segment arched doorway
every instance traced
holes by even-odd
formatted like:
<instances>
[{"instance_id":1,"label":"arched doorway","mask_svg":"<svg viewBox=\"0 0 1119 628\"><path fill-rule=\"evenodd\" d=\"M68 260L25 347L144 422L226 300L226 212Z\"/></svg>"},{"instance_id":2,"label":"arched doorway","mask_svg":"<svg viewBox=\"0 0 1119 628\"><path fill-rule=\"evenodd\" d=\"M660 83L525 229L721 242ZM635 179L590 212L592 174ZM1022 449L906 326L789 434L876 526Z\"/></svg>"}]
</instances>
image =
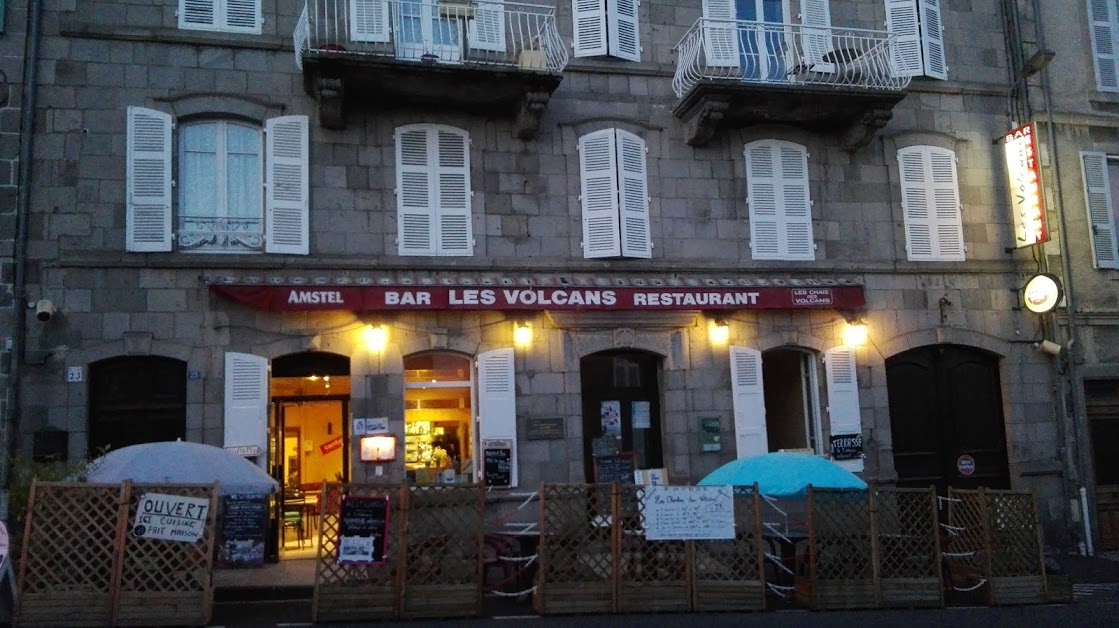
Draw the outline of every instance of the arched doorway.
<instances>
[{"instance_id":1,"label":"arched doorway","mask_svg":"<svg viewBox=\"0 0 1119 628\"><path fill-rule=\"evenodd\" d=\"M150 442L171 441L186 438L186 392L187 370L186 362L172 358L157 356L120 356L99 361L90 365L89 404L89 454L91 458L108 449L117 449L130 445Z\"/></svg>"},{"instance_id":2,"label":"arched doorway","mask_svg":"<svg viewBox=\"0 0 1119 628\"><path fill-rule=\"evenodd\" d=\"M583 447L586 482L595 482L594 454L605 450L599 448L605 439L616 439L616 451L633 452L634 469L656 469L664 467L660 399L660 379L661 357L649 352L637 350L611 350L584 357L581 361L581 387L583 403Z\"/></svg>"},{"instance_id":3,"label":"arched doorway","mask_svg":"<svg viewBox=\"0 0 1119 628\"><path fill-rule=\"evenodd\" d=\"M912 349L885 360L895 468L898 474L898 485L905 487L927 487L933 484L942 492L949 486L960 488L984 487L1008 489L1010 485L999 372L998 357L980 349L956 345L937 345Z\"/></svg>"},{"instance_id":4,"label":"arched doorway","mask_svg":"<svg viewBox=\"0 0 1119 628\"><path fill-rule=\"evenodd\" d=\"M475 435L473 431L472 370L471 358L463 355L446 352L430 352L405 357L404 365L405 468L408 481L420 484L432 484L440 482L453 482L462 474L471 472Z\"/></svg>"}]
</instances>

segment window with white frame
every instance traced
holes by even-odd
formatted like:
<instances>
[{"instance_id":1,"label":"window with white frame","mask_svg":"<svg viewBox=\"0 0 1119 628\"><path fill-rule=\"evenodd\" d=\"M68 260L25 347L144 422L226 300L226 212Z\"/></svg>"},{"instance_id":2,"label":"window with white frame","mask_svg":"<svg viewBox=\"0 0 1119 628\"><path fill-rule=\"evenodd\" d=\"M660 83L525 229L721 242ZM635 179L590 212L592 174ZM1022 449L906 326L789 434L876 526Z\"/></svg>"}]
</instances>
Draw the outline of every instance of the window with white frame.
<instances>
[{"instance_id":1,"label":"window with white frame","mask_svg":"<svg viewBox=\"0 0 1119 628\"><path fill-rule=\"evenodd\" d=\"M898 153L907 254L910 261L965 261L965 250L955 153L951 150L933 146L917 145L900 149Z\"/></svg>"},{"instance_id":2,"label":"window with white frame","mask_svg":"<svg viewBox=\"0 0 1119 628\"><path fill-rule=\"evenodd\" d=\"M397 128L395 137L397 174L398 240L399 254L403 256L472 256L474 243L472 231L469 136L466 131L449 126L434 124L417 124Z\"/></svg>"},{"instance_id":3,"label":"window with white frame","mask_svg":"<svg viewBox=\"0 0 1119 628\"><path fill-rule=\"evenodd\" d=\"M815 258L807 161L808 153L804 146L787 141L768 139L751 142L745 146L747 185L747 200L750 224L752 257L759 260L811 260Z\"/></svg>"},{"instance_id":4,"label":"window with white frame","mask_svg":"<svg viewBox=\"0 0 1119 628\"><path fill-rule=\"evenodd\" d=\"M1119 92L1119 3L1115 0L1088 0L1088 8L1090 24L1090 37L1092 45L1096 81L1099 91Z\"/></svg>"},{"instance_id":5,"label":"window with white frame","mask_svg":"<svg viewBox=\"0 0 1119 628\"><path fill-rule=\"evenodd\" d=\"M650 228L645 141L638 136L620 129L605 129L585 134L579 141L583 246L585 258L621 257L638 258L650 258L652 246Z\"/></svg>"},{"instance_id":6,"label":"window with white frame","mask_svg":"<svg viewBox=\"0 0 1119 628\"><path fill-rule=\"evenodd\" d=\"M944 80L948 79L942 20L941 0L885 0L887 31L896 36L893 51L894 72L899 76L924 76Z\"/></svg>"},{"instance_id":7,"label":"window with white frame","mask_svg":"<svg viewBox=\"0 0 1119 628\"><path fill-rule=\"evenodd\" d=\"M182 251L212 253L261 253L308 254L309 171L308 150L309 125L307 116L285 116L266 120L263 130L257 125L226 119L194 120L175 125L173 116L158 110L129 106L127 148L127 251L140 252Z\"/></svg>"},{"instance_id":8,"label":"window with white frame","mask_svg":"<svg viewBox=\"0 0 1119 628\"><path fill-rule=\"evenodd\" d=\"M1096 267L1102 269L1119 269L1119 248L1117 242L1116 230L1119 225L1119 210L1116 206L1116 201L1119 197L1119 156L1096 152L1082 152L1081 157L1086 203L1091 234L1092 249Z\"/></svg>"},{"instance_id":9,"label":"window with white frame","mask_svg":"<svg viewBox=\"0 0 1119 628\"><path fill-rule=\"evenodd\" d=\"M178 23L180 29L260 34L262 22L261 0L179 0Z\"/></svg>"},{"instance_id":10,"label":"window with white frame","mask_svg":"<svg viewBox=\"0 0 1119 628\"><path fill-rule=\"evenodd\" d=\"M640 61L641 54L640 35L640 27L638 15L639 0L572 0L573 28L574 39L573 43L574 57L591 57L608 55L632 61Z\"/></svg>"}]
</instances>

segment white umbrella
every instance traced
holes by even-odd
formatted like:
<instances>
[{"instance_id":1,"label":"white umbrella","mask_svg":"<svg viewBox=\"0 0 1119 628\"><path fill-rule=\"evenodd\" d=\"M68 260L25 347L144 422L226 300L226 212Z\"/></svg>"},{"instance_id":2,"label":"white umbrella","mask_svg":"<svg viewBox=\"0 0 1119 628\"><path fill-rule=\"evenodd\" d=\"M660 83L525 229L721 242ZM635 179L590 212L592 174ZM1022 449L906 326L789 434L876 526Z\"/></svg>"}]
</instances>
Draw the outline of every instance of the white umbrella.
<instances>
[{"instance_id":1,"label":"white umbrella","mask_svg":"<svg viewBox=\"0 0 1119 628\"><path fill-rule=\"evenodd\" d=\"M92 462L87 472L87 481L95 483L116 483L127 480L139 483L163 483L208 484L219 481L221 494L264 494L277 492L279 484L264 471L244 458L219 447L192 442L168 441L133 445L112 451Z\"/></svg>"}]
</instances>

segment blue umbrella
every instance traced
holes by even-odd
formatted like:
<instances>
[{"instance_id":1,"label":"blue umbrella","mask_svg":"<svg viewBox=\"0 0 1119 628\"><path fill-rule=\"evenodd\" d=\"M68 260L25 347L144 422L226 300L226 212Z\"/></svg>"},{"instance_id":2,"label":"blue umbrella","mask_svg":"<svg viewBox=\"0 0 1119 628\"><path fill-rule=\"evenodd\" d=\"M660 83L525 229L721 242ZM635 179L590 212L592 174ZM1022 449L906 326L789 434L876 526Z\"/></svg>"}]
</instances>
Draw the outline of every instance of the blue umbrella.
<instances>
[{"instance_id":1,"label":"blue umbrella","mask_svg":"<svg viewBox=\"0 0 1119 628\"><path fill-rule=\"evenodd\" d=\"M276 492L279 485L272 477L251 462L222 448L193 442L169 441L138 444L111 451L91 463L86 476L86 481L98 483L118 483L128 479L138 483L175 483L208 484L218 481L221 494L266 494Z\"/></svg>"},{"instance_id":2,"label":"blue umbrella","mask_svg":"<svg viewBox=\"0 0 1119 628\"><path fill-rule=\"evenodd\" d=\"M814 455L778 452L765 454L733 461L722 465L697 483L701 486L749 486L757 483L761 494L773 497L800 497L806 495L807 487L839 489L866 490L868 485L857 476L831 461Z\"/></svg>"}]
</instances>

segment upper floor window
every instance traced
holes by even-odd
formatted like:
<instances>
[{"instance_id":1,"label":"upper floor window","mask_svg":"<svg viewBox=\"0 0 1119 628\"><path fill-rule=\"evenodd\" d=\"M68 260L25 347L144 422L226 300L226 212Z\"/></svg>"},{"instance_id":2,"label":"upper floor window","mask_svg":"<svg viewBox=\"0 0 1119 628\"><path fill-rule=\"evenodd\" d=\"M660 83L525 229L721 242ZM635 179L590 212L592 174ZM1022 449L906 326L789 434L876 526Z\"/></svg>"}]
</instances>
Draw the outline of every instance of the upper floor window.
<instances>
[{"instance_id":1,"label":"upper floor window","mask_svg":"<svg viewBox=\"0 0 1119 628\"><path fill-rule=\"evenodd\" d=\"M1083 177L1093 253L1096 267L1119 269L1119 247L1117 243L1116 230L1119 225L1119 209L1116 205L1116 201L1119 197L1119 157L1096 152L1081 152Z\"/></svg>"},{"instance_id":2,"label":"upper floor window","mask_svg":"<svg viewBox=\"0 0 1119 628\"><path fill-rule=\"evenodd\" d=\"M178 126L178 153L173 152L174 119L164 112L134 106L128 109L127 221L127 250L137 252L153 252L177 250L216 253L269 253L308 254L308 121L306 116L286 116L267 120L263 131L257 126L229 120L195 121ZM172 184L173 167L177 167L177 179ZM173 203L172 186L179 191Z\"/></svg>"},{"instance_id":3,"label":"upper floor window","mask_svg":"<svg viewBox=\"0 0 1119 628\"><path fill-rule=\"evenodd\" d=\"M620 129L605 129L583 135L579 140L583 245L585 258L617 257L650 258L652 246L650 233L649 206L646 163L646 144L642 138Z\"/></svg>"},{"instance_id":4,"label":"upper floor window","mask_svg":"<svg viewBox=\"0 0 1119 628\"><path fill-rule=\"evenodd\" d=\"M633 61L640 61L641 52L638 14L639 0L572 0L574 47L574 57L590 57L607 55Z\"/></svg>"},{"instance_id":5,"label":"upper floor window","mask_svg":"<svg viewBox=\"0 0 1119 628\"><path fill-rule=\"evenodd\" d=\"M886 23L888 32L896 36L893 62L898 76L926 76L943 80L947 80L947 68L943 32L941 0L886 0Z\"/></svg>"},{"instance_id":6,"label":"upper floor window","mask_svg":"<svg viewBox=\"0 0 1119 628\"><path fill-rule=\"evenodd\" d=\"M965 254L955 152L938 147L917 145L898 150L907 253L909 261L964 261Z\"/></svg>"},{"instance_id":7,"label":"upper floor window","mask_svg":"<svg viewBox=\"0 0 1119 628\"><path fill-rule=\"evenodd\" d=\"M813 236L807 160L807 149L799 144L778 140L759 140L745 145L747 184L747 197L751 235L752 259L789 260L813 260L815 251Z\"/></svg>"},{"instance_id":8,"label":"upper floor window","mask_svg":"<svg viewBox=\"0 0 1119 628\"><path fill-rule=\"evenodd\" d=\"M1091 38L1097 87L1100 91L1119 92L1119 33L1119 4L1114 0L1088 0L1088 7L1091 24Z\"/></svg>"},{"instance_id":9,"label":"upper floor window","mask_svg":"<svg viewBox=\"0 0 1119 628\"><path fill-rule=\"evenodd\" d=\"M397 128L395 133L399 255L405 256L425 255L444 256L472 256L474 243L472 232L470 165L469 152L470 140L467 131L447 126L434 124L416 124Z\"/></svg>"},{"instance_id":10,"label":"upper floor window","mask_svg":"<svg viewBox=\"0 0 1119 628\"><path fill-rule=\"evenodd\" d=\"M179 28L185 29L260 34L262 29L261 0L179 0L178 18Z\"/></svg>"}]
</instances>

